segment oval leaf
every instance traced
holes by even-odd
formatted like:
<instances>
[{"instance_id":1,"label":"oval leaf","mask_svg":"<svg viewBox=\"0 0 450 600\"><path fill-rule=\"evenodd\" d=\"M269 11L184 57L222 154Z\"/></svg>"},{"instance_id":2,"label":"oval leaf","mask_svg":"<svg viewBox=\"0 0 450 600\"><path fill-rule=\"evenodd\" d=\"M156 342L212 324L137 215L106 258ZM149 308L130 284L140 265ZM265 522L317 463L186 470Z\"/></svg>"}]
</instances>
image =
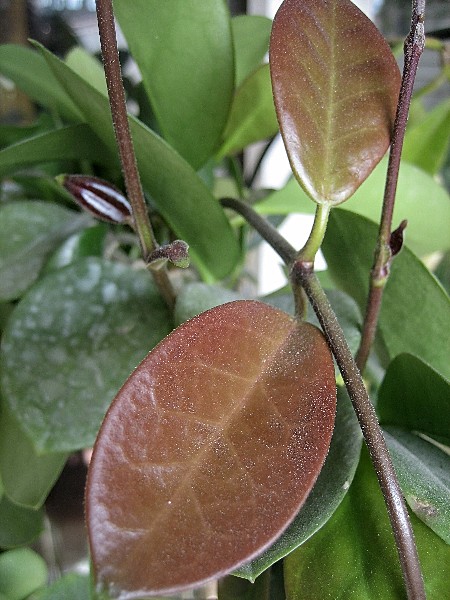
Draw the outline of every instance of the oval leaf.
<instances>
[{"instance_id":1,"label":"oval leaf","mask_svg":"<svg viewBox=\"0 0 450 600\"><path fill-rule=\"evenodd\" d=\"M294 174L307 193L318 203L338 204L349 198L371 172L388 148L399 94L400 74L390 48L371 21L350 0L285 0L274 19L270 47L271 74L276 107L281 131Z\"/></svg>"},{"instance_id":2,"label":"oval leaf","mask_svg":"<svg viewBox=\"0 0 450 600\"><path fill-rule=\"evenodd\" d=\"M237 301L209 310L179 327L146 357L120 391L107 414L96 443L88 479L87 516L92 555L98 584L115 597L129 598L184 589L221 576L264 550L287 526L305 500L324 462L333 429L336 398L333 362L321 332L311 324L299 323L281 311L255 301Z\"/></svg>"},{"instance_id":3,"label":"oval leaf","mask_svg":"<svg viewBox=\"0 0 450 600\"><path fill-rule=\"evenodd\" d=\"M5 400L25 434L30 438L38 454L71 451L92 445L103 417L110 402L125 379L150 348L156 345L172 328L169 313L147 272L93 257L80 260L63 269L52 272L31 288L15 309L9 320L2 342L1 353L1 379Z\"/></svg>"}]
</instances>

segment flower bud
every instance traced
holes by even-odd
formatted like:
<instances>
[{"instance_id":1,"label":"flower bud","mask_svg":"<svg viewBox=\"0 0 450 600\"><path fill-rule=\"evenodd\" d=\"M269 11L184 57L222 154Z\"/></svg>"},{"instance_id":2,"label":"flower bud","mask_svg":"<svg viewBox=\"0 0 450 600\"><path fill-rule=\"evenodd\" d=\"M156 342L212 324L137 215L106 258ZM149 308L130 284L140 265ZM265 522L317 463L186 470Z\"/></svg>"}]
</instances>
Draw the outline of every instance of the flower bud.
<instances>
[{"instance_id":1,"label":"flower bud","mask_svg":"<svg viewBox=\"0 0 450 600\"><path fill-rule=\"evenodd\" d=\"M119 189L108 182L102 179L96 177L81 175L62 175L56 178L59 183L68 191L79 206L96 218L109 223L133 225L132 210L129 202Z\"/></svg>"}]
</instances>

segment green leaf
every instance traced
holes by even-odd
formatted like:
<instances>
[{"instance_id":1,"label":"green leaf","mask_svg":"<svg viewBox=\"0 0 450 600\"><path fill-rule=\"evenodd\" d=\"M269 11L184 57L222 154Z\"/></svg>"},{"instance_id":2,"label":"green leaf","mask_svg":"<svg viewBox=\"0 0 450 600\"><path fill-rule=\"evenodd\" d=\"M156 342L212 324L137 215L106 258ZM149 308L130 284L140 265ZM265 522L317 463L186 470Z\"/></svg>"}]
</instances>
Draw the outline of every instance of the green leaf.
<instances>
[{"instance_id":1,"label":"green leaf","mask_svg":"<svg viewBox=\"0 0 450 600\"><path fill-rule=\"evenodd\" d=\"M403 352L414 354L445 377L450 377L449 348L450 339L446 334L450 320L450 303L447 295L434 277L411 251L405 247L393 261L390 277L384 291L379 323L381 336L391 359ZM332 211L322 249L331 274L340 287L355 299L364 311L378 228L376 224L348 211L336 209Z\"/></svg>"},{"instance_id":2,"label":"green leaf","mask_svg":"<svg viewBox=\"0 0 450 600\"><path fill-rule=\"evenodd\" d=\"M81 114L70 97L60 85L43 57L36 52L22 45L5 44L0 46L0 73L9 78L32 99L43 106L56 111L68 119L74 121L82 121Z\"/></svg>"},{"instance_id":3,"label":"green leaf","mask_svg":"<svg viewBox=\"0 0 450 600\"><path fill-rule=\"evenodd\" d=\"M175 325L179 325L191 318L209 309L234 300L244 299L244 296L234 291L217 286L195 282L182 287L177 297L174 314Z\"/></svg>"},{"instance_id":4,"label":"green leaf","mask_svg":"<svg viewBox=\"0 0 450 600\"><path fill-rule=\"evenodd\" d=\"M188 242L190 249L190 254L205 278L221 278L230 273L239 257L239 247L233 231L222 208L198 175L174 150L153 132L135 118L130 116L129 120L143 183L157 208L175 232L178 238ZM89 125L113 152L116 148L108 102L106 98L73 72L63 63L45 49L41 48L53 71L77 104ZM214 241L211 240L211 231L214 231Z\"/></svg>"},{"instance_id":5,"label":"green leaf","mask_svg":"<svg viewBox=\"0 0 450 600\"><path fill-rule=\"evenodd\" d=\"M342 501L353 479L359 460L362 442L361 431L353 409L345 389L341 387L338 391L338 400L335 426L329 452L323 467L315 484L304 505L293 522L280 538L262 555L235 572L237 576L244 577L252 581L277 561L286 556L316 533L331 517Z\"/></svg>"},{"instance_id":6,"label":"green leaf","mask_svg":"<svg viewBox=\"0 0 450 600\"><path fill-rule=\"evenodd\" d=\"M402 153L403 159L416 165L432 175L437 174L443 165L448 153L450 138L450 99L442 102L429 112L425 116L422 120L413 127L407 129L404 141ZM428 201L430 196L426 196Z\"/></svg>"},{"instance_id":7,"label":"green leaf","mask_svg":"<svg viewBox=\"0 0 450 600\"><path fill-rule=\"evenodd\" d=\"M54 123L50 116L45 113L41 113L38 117L35 122L29 125L5 124L0 124L0 148L14 144L19 142L26 138L29 138L47 131L54 128Z\"/></svg>"},{"instance_id":8,"label":"green leaf","mask_svg":"<svg viewBox=\"0 0 450 600\"><path fill-rule=\"evenodd\" d=\"M225 0L209 0L203 3L196 0L185 0L181 3L177 0L135 0L131 3L127 0L114 0L115 13L133 56L141 72L145 89L149 97L159 125L167 141L196 169L203 165L216 149L228 116L234 85L234 62L230 18Z\"/></svg>"},{"instance_id":9,"label":"green leaf","mask_svg":"<svg viewBox=\"0 0 450 600\"><path fill-rule=\"evenodd\" d=\"M402 161L400 169L393 220L396 224L405 218L409 219L405 235L407 246L421 256L445 249L450 246L450 238L448 234L448 224L450 220L450 198L444 187L428 174L414 166ZM386 158L376 168L350 199L343 204L342 208L378 222L380 218L387 165ZM253 207L261 214L314 213L314 205L295 179L291 179L284 188L274 192Z\"/></svg>"},{"instance_id":10,"label":"green leaf","mask_svg":"<svg viewBox=\"0 0 450 600\"><path fill-rule=\"evenodd\" d=\"M0 501L0 548L14 548L34 542L42 532L44 525L44 515L42 510L37 511L19 506L13 503L5 496ZM0 591L2 591L1 582L1 574L0 577Z\"/></svg>"},{"instance_id":11,"label":"green leaf","mask_svg":"<svg viewBox=\"0 0 450 600\"><path fill-rule=\"evenodd\" d=\"M80 160L84 159L101 164L118 164L115 156L106 147L86 124L77 124L41 134L21 141L0 151L0 177L15 172L28 166L56 160Z\"/></svg>"},{"instance_id":12,"label":"green leaf","mask_svg":"<svg viewBox=\"0 0 450 600\"><path fill-rule=\"evenodd\" d=\"M56 581L47 587L34 593L28 600L93 600L90 593L89 577L87 576L73 573L69 573Z\"/></svg>"},{"instance_id":13,"label":"green leaf","mask_svg":"<svg viewBox=\"0 0 450 600\"><path fill-rule=\"evenodd\" d=\"M41 269L49 254L66 238L89 223L89 219L85 216L52 203L47 203L36 201L15 201L0 208L0 299L7 300L18 298L38 277Z\"/></svg>"},{"instance_id":14,"label":"green leaf","mask_svg":"<svg viewBox=\"0 0 450 600\"><path fill-rule=\"evenodd\" d=\"M30 549L26 548L22 548L5 552L0 555L0 592L6 595L9 600L23 600L29 596L32 592L46 584L48 574L46 565L42 557Z\"/></svg>"},{"instance_id":15,"label":"green leaf","mask_svg":"<svg viewBox=\"0 0 450 600\"><path fill-rule=\"evenodd\" d=\"M180 591L222 576L260 553L285 529L307 497L323 465L333 431L335 411L335 383L333 361L324 337L318 329L261 302L244 300L218 306L186 322L164 339L139 365L118 393L105 419L95 445L88 476L86 506L89 540L98 587L128 598Z\"/></svg>"},{"instance_id":16,"label":"green leaf","mask_svg":"<svg viewBox=\"0 0 450 600\"><path fill-rule=\"evenodd\" d=\"M382 425L394 425L411 430L418 431L442 440L450 444L450 385L448 381L433 369L418 358L409 354L399 354L389 366L378 393L377 411Z\"/></svg>"},{"instance_id":17,"label":"green leaf","mask_svg":"<svg viewBox=\"0 0 450 600\"><path fill-rule=\"evenodd\" d=\"M255 142L275 135L278 130L278 125L273 100L270 78L269 65L263 65L247 78L241 85L236 92L231 109L228 122L223 135L225 140L218 154L219 158L241 150L248 145Z\"/></svg>"},{"instance_id":18,"label":"green leaf","mask_svg":"<svg viewBox=\"0 0 450 600\"><path fill-rule=\"evenodd\" d=\"M414 434L398 427L385 427L384 431L386 440L404 496L410 507L419 518L448 544L450 544L450 456L434 445Z\"/></svg>"},{"instance_id":19,"label":"green leaf","mask_svg":"<svg viewBox=\"0 0 450 600\"><path fill-rule=\"evenodd\" d=\"M219 580L219 596L220 600L272 600L270 592L270 571L266 571L253 583L231 576L226 577Z\"/></svg>"},{"instance_id":20,"label":"green leaf","mask_svg":"<svg viewBox=\"0 0 450 600\"><path fill-rule=\"evenodd\" d=\"M3 483L5 495L13 502L18 505L35 510L41 507L45 501L49 492L62 470L67 458L67 454L51 454L43 456L37 455L31 442L18 425L16 420L10 413L5 406L2 405L0 415L0 473Z\"/></svg>"},{"instance_id":21,"label":"green leaf","mask_svg":"<svg viewBox=\"0 0 450 600\"><path fill-rule=\"evenodd\" d=\"M385 600L397 600L406 599L397 553L385 506L367 451L364 449L359 467L350 490L333 516L323 528L302 546L285 559L285 585L288 600L315 600L328 597L338 600L371 600L378 598ZM415 516L411 515L425 582L427 600L441 600L448 596L448 574L450 567L450 554L448 546Z\"/></svg>"},{"instance_id":22,"label":"green leaf","mask_svg":"<svg viewBox=\"0 0 450 600\"><path fill-rule=\"evenodd\" d=\"M108 94L104 70L101 62L81 47L77 46L70 50L65 58L65 62L69 68L85 79L93 87L98 91L107 96Z\"/></svg>"},{"instance_id":23,"label":"green leaf","mask_svg":"<svg viewBox=\"0 0 450 600\"><path fill-rule=\"evenodd\" d=\"M171 330L170 316L148 273L95 258L87 258L48 275L32 288L12 314L5 332L1 351L2 367L1 372L4 397L20 426L32 441L38 454L71 451L92 445L108 405L127 376L149 350Z\"/></svg>"},{"instance_id":24,"label":"green leaf","mask_svg":"<svg viewBox=\"0 0 450 600\"><path fill-rule=\"evenodd\" d=\"M44 271L45 273L62 268L83 258L90 256L103 256L106 237L110 229L105 223L100 224L87 228L67 238L63 244L54 252L45 266Z\"/></svg>"},{"instance_id":25,"label":"green leaf","mask_svg":"<svg viewBox=\"0 0 450 600\"><path fill-rule=\"evenodd\" d=\"M389 146L400 86L400 74L394 57L387 43L372 22L349 0L333 0L325 3L318 0L285 0L274 18L270 46L270 62L274 97L281 132L294 174L307 193L319 204L338 204L349 198L370 173L383 156Z\"/></svg>"},{"instance_id":26,"label":"green leaf","mask_svg":"<svg viewBox=\"0 0 450 600\"><path fill-rule=\"evenodd\" d=\"M231 20L235 57L235 83L237 88L243 82L245 78L254 72L260 65L265 56L268 51L272 22L269 18L257 15L240 15L235 17Z\"/></svg>"}]
</instances>

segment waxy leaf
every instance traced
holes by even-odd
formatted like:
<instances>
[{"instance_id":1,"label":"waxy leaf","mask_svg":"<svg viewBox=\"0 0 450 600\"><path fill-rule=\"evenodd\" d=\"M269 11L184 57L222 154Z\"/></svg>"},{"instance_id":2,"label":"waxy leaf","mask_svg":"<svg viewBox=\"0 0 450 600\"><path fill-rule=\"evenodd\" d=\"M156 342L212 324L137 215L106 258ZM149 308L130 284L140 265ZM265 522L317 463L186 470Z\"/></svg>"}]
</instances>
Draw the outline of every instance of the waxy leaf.
<instances>
[{"instance_id":1,"label":"waxy leaf","mask_svg":"<svg viewBox=\"0 0 450 600\"><path fill-rule=\"evenodd\" d=\"M38 277L41 269L49 254L56 249L59 244L73 233L89 225L89 219L85 216L52 203L36 201L17 201L1 207L0 212L0 300L9 300L18 298Z\"/></svg>"},{"instance_id":2,"label":"waxy leaf","mask_svg":"<svg viewBox=\"0 0 450 600\"><path fill-rule=\"evenodd\" d=\"M42 532L44 528L44 514L42 510L34 510L17 505L4 495L0 500L0 548L4 549L9 548L14 548L34 542Z\"/></svg>"},{"instance_id":3,"label":"waxy leaf","mask_svg":"<svg viewBox=\"0 0 450 600\"><path fill-rule=\"evenodd\" d=\"M400 74L396 62L388 45L371 21L350 0L285 0L274 18L270 47L270 60L273 90L280 127L293 172L305 191L318 203L338 204L349 198L375 167L388 148L399 94Z\"/></svg>"},{"instance_id":4,"label":"waxy leaf","mask_svg":"<svg viewBox=\"0 0 450 600\"><path fill-rule=\"evenodd\" d=\"M234 57L229 12L225 0L209 0L205 2L194 0L132 0L115 0L114 5L115 12L132 54L141 72L144 86L164 137L195 169L201 167L216 150L223 129L226 123L234 87Z\"/></svg>"},{"instance_id":5,"label":"waxy leaf","mask_svg":"<svg viewBox=\"0 0 450 600\"><path fill-rule=\"evenodd\" d=\"M435 445L413 433L398 427L389 427L384 430L385 437L398 477L405 498L414 513L448 544L450 544L450 456Z\"/></svg>"},{"instance_id":6,"label":"waxy leaf","mask_svg":"<svg viewBox=\"0 0 450 600\"><path fill-rule=\"evenodd\" d=\"M420 359L410 354L402 353L390 363L378 393L377 410L381 424L397 426L410 430L420 432L433 437L450 446L450 382Z\"/></svg>"},{"instance_id":7,"label":"waxy leaf","mask_svg":"<svg viewBox=\"0 0 450 600\"><path fill-rule=\"evenodd\" d=\"M269 18L258 15L239 15L231 19L232 32L235 55L235 80L236 86L239 86L247 76L251 74L262 62L268 51L272 22Z\"/></svg>"},{"instance_id":8,"label":"waxy leaf","mask_svg":"<svg viewBox=\"0 0 450 600\"><path fill-rule=\"evenodd\" d=\"M286 594L287 600L343 599L348 600L407 600L397 553L383 498L367 451L363 448L361 459L353 482L341 505L327 524L301 547L287 557L284 563ZM450 550L448 545L412 513L411 518L423 573L427 600L442 600L448 597L448 576L450 565Z\"/></svg>"},{"instance_id":9,"label":"waxy leaf","mask_svg":"<svg viewBox=\"0 0 450 600\"><path fill-rule=\"evenodd\" d=\"M148 272L92 257L80 260L64 268L50 273L31 288L16 307L10 318L2 340L0 373L5 402L16 418L20 427L31 440L38 454L72 451L92 445L107 407L127 376L151 348L155 346L171 329L170 315Z\"/></svg>"},{"instance_id":10,"label":"waxy leaf","mask_svg":"<svg viewBox=\"0 0 450 600\"><path fill-rule=\"evenodd\" d=\"M108 590L113 597L132 598L193 587L207 580L221 576L264 550L285 529L305 500L324 463L333 428L336 398L333 363L321 331L308 323L300 323L281 311L255 301L236 301L211 309L177 328L147 356L124 385L109 410L97 439L89 472L86 502L91 551L98 585Z\"/></svg>"}]
</instances>

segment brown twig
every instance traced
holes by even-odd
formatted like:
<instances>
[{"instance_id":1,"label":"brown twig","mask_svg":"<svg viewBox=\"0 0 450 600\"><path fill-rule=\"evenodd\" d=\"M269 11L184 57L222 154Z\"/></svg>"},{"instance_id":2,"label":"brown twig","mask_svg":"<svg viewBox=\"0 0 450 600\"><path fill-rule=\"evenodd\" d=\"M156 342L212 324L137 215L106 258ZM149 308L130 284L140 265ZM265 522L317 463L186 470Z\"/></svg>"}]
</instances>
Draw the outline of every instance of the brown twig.
<instances>
[{"instance_id":1,"label":"brown twig","mask_svg":"<svg viewBox=\"0 0 450 600\"><path fill-rule=\"evenodd\" d=\"M129 126L116 37L112 0L97 0L96 5L99 31L103 61L114 128L127 194L132 208L136 231L138 235L144 261L158 247L148 214L138 170L134 149ZM175 300L175 294L165 268L155 270L150 267L150 271L162 295L169 306L173 307Z\"/></svg>"},{"instance_id":2,"label":"brown twig","mask_svg":"<svg viewBox=\"0 0 450 600\"><path fill-rule=\"evenodd\" d=\"M361 372L365 367L375 336L384 288L388 280L393 253L391 247L391 241L392 219L402 150L410 103L419 60L425 47L424 20L425 0L413 0L410 32L405 40L404 51L405 56L403 73L397 109L389 158L381 218L374 261L371 273L370 286L360 345L356 357L356 361Z\"/></svg>"}]
</instances>

